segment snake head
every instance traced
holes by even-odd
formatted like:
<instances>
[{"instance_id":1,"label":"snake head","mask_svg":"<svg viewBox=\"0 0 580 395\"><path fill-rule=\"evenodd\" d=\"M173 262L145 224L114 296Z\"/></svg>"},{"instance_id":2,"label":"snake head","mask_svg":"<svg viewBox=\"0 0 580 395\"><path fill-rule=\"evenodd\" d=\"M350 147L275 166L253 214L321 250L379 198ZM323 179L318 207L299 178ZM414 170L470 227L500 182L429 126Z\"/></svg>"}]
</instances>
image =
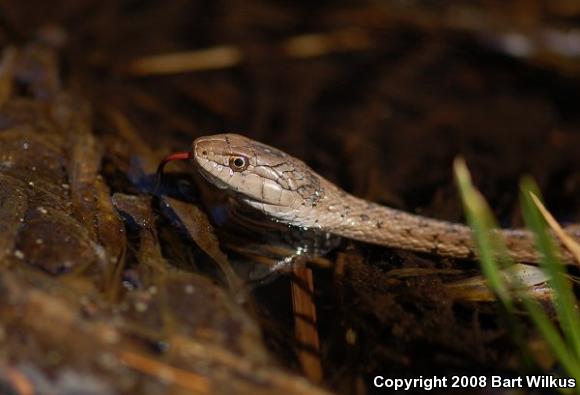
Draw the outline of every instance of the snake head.
<instances>
[{"instance_id":1,"label":"snake head","mask_svg":"<svg viewBox=\"0 0 580 395\"><path fill-rule=\"evenodd\" d=\"M296 209L304 206L313 207L325 194L319 178L310 168L301 161L277 149L237 134L217 134L196 139L193 144L193 158L202 175L211 183L220 188L234 192L241 200L271 216L281 219L289 217Z\"/></svg>"}]
</instances>

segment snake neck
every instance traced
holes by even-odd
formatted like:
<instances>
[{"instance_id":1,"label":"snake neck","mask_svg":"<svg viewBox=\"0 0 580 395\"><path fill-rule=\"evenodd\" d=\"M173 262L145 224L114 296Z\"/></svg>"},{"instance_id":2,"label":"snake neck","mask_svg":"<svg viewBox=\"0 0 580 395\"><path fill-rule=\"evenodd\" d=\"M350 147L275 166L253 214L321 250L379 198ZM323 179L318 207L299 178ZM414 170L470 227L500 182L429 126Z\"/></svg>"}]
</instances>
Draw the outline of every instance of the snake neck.
<instances>
[{"instance_id":1,"label":"snake neck","mask_svg":"<svg viewBox=\"0 0 580 395\"><path fill-rule=\"evenodd\" d=\"M356 240L373 244L457 258L471 259L477 257L477 251L472 236L472 231L468 226L407 213L358 198L343 191L328 182L324 198L302 218L307 218L299 226L314 227L329 233ZM533 234L524 229L501 229L497 231L503 238L511 258L518 262L537 263L540 257L535 248ZM572 257L566 252L562 252L562 258L566 261L572 261ZM580 239L580 233L576 227L573 236Z\"/></svg>"}]
</instances>

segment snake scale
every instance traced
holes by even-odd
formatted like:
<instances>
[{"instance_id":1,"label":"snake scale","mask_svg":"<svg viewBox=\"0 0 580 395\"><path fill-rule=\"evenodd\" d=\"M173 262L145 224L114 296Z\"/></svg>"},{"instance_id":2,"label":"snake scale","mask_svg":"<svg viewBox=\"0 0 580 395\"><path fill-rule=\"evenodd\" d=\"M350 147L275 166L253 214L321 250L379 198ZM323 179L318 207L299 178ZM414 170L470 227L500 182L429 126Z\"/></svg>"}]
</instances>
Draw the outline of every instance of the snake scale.
<instances>
[{"instance_id":1,"label":"snake scale","mask_svg":"<svg viewBox=\"0 0 580 395\"><path fill-rule=\"evenodd\" d=\"M361 199L346 192L319 175L303 162L275 148L237 134L218 134L199 138L194 141L191 151L171 154L159 165L159 173L167 162L174 160L192 160L202 175L212 184L219 188L233 192L241 201L279 222L298 227L312 229L364 242L385 246L458 258L473 258L477 256L471 230L468 226L411 214ZM512 258L517 262L536 263L540 258L534 247L534 236L525 229L499 229ZM580 238L580 229L576 226L567 229L576 239ZM563 260L571 263L572 257L566 252L562 252Z\"/></svg>"}]
</instances>

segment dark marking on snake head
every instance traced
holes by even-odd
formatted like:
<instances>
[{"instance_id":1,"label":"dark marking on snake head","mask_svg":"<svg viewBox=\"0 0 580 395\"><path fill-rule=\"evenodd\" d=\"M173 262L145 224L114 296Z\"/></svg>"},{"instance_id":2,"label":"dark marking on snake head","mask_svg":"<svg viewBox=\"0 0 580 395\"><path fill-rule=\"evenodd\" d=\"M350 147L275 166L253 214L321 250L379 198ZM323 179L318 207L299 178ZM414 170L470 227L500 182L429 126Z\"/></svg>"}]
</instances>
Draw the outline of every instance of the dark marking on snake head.
<instances>
[{"instance_id":1,"label":"dark marking on snake head","mask_svg":"<svg viewBox=\"0 0 580 395\"><path fill-rule=\"evenodd\" d=\"M376 228L381 229L383 226L384 222L382 221L377 221L376 224Z\"/></svg>"},{"instance_id":2,"label":"dark marking on snake head","mask_svg":"<svg viewBox=\"0 0 580 395\"><path fill-rule=\"evenodd\" d=\"M321 199L324 194L323 192L323 188L318 185L308 184L298 187L296 190L304 200L304 204L310 207L314 206Z\"/></svg>"},{"instance_id":3,"label":"dark marking on snake head","mask_svg":"<svg viewBox=\"0 0 580 395\"><path fill-rule=\"evenodd\" d=\"M371 218L369 216L365 214L361 214L360 217L361 220L366 222L367 221Z\"/></svg>"}]
</instances>

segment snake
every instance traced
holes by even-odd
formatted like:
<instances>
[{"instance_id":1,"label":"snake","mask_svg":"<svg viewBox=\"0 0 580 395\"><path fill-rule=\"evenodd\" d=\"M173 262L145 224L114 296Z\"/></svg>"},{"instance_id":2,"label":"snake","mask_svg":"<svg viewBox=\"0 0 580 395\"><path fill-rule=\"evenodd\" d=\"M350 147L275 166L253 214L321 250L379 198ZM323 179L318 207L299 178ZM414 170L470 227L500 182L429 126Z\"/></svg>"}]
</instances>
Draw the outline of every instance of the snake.
<instances>
[{"instance_id":1,"label":"snake","mask_svg":"<svg viewBox=\"0 0 580 395\"><path fill-rule=\"evenodd\" d=\"M176 160L188 160L192 162L204 178L216 187L233 193L237 199L275 221L303 229L310 229L371 244L461 259L475 259L478 255L471 228L467 225L421 216L375 203L350 194L318 174L304 162L276 148L235 133L223 133L196 138L189 151L170 154L159 164L158 177L168 162ZM525 229L512 229L502 228L493 230L504 238L508 254L514 261L524 263L536 263L542 258L536 249L533 233ZM580 229L575 225L565 229L576 238L580 238ZM570 253L563 250L560 255L567 264L574 261Z\"/></svg>"}]
</instances>

